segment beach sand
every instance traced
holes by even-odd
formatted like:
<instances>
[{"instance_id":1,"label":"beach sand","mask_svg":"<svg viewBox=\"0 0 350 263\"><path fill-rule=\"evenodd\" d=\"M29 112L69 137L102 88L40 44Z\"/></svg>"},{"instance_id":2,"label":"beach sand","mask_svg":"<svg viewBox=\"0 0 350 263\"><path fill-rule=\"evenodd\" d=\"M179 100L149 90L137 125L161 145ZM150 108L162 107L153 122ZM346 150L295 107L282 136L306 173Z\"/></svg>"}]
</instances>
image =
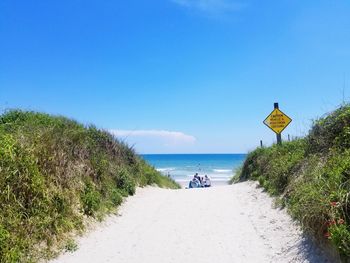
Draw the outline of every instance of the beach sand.
<instances>
[{"instance_id":1,"label":"beach sand","mask_svg":"<svg viewBox=\"0 0 350 263\"><path fill-rule=\"evenodd\" d=\"M229 185L229 180L212 180L211 183L212 187L222 186L226 186ZM184 181L183 180L181 181L176 180L177 182L183 189L188 188L188 187L190 180Z\"/></svg>"},{"instance_id":2,"label":"beach sand","mask_svg":"<svg viewBox=\"0 0 350 263\"><path fill-rule=\"evenodd\" d=\"M303 236L299 228L291 219L285 210L273 209L273 200L257 186L255 182L245 182L233 185L198 189L167 190L151 187L138 189L136 195L128 198L119 210L119 215L112 215L83 237L78 239L79 249L72 253L68 252L52 262L69 263L102 263L106 262L135 263L166 263L174 262L183 263L198 262L219 263L250 262L329 262L317 247L308 239Z\"/></svg>"}]
</instances>

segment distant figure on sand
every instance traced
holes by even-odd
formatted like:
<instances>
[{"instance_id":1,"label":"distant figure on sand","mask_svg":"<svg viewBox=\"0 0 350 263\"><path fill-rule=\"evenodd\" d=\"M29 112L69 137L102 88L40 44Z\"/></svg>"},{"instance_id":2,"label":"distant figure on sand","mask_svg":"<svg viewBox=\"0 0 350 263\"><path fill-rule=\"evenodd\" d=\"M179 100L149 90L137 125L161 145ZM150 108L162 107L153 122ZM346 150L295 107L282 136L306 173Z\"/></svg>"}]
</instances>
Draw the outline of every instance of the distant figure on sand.
<instances>
[{"instance_id":1,"label":"distant figure on sand","mask_svg":"<svg viewBox=\"0 0 350 263\"><path fill-rule=\"evenodd\" d=\"M200 180L200 178L197 172L196 174L195 172L194 179Z\"/></svg>"},{"instance_id":2,"label":"distant figure on sand","mask_svg":"<svg viewBox=\"0 0 350 263\"><path fill-rule=\"evenodd\" d=\"M211 185L211 180L210 179L206 174L203 181L204 187L210 187Z\"/></svg>"},{"instance_id":3,"label":"distant figure on sand","mask_svg":"<svg viewBox=\"0 0 350 263\"><path fill-rule=\"evenodd\" d=\"M201 185L201 181L199 176L198 173L196 173L193 178L190 182L189 184L189 188L197 188L202 187Z\"/></svg>"},{"instance_id":4,"label":"distant figure on sand","mask_svg":"<svg viewBox=\"0 0 350 263\"><path fill-rule=\"evenodd\" d=\"M206 175L204 177L200 177L197 172L189 183L189 188L194 188L209 187L211 186L211 182L210 178Z\"/></svg>"}]
</instances>

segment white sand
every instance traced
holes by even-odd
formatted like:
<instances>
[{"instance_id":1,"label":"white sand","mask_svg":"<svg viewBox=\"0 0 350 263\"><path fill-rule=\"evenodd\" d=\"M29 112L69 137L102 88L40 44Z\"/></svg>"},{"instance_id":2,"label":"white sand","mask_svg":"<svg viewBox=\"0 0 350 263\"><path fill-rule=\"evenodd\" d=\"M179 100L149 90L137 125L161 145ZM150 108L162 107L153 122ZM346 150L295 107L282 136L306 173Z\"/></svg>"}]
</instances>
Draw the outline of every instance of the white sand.
<instances>
[{"instance_id":1,"label":"white sand","mask_svg":"<svg viewBox=\"0 0 350 263\"><path fill-rule=\"evenodd\" d=\"M174 262L183 263L198 262L202 263L267 262L329 262L309 240L303 237L301 232L284 210L274 209L272 199L252 182L247 182L229 186L215 187L204 189L165 190L151 187L138 190L136 195L129 198L119 211L122 216L111 216L94 230L78 240L79 248L75 253L67 253L52 262L69 263L102 263L106 262L131 263L161 263Z\"/></svg>"}]
</instances>

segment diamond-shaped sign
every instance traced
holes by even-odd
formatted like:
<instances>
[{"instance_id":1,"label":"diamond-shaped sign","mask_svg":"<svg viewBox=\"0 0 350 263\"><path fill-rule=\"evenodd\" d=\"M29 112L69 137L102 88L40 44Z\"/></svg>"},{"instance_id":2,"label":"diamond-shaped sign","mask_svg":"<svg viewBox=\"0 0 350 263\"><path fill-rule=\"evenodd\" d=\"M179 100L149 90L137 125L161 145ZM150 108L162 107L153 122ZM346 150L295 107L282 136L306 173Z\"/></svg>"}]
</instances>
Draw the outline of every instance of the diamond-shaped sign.
<instances>
[{"instance_id":1,"label":"diamond-shaped sign","mask_svg":"<svg viewBox=\"0 0 350 263\"><path fill-rule=\"evenodd\" d=\"M280 134L292 121L292 119L290 118L285 114L277 108L271 112L271 114L264 120L264 124L274 131L275 133Z\"/></svg>"}]
</instances>

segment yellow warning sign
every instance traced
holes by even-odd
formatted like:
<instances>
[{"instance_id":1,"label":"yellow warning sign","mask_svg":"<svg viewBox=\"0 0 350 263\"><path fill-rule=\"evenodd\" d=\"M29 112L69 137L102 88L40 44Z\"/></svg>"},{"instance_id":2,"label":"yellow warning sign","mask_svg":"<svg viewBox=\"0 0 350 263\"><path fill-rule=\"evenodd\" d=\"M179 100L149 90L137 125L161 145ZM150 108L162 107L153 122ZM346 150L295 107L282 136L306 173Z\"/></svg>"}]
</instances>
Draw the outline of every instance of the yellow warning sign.
<instances>
[{"instance_id":1,"label":"yellow warning sign","mask_svg":"<svg viewBox=\"0 0 350 263\"><path fill-rule=\"evenodd\" d=\"M271 114L264 120L264 124L274 131L275 133L280 134L292 121L292 119L290 118L285 114L277 108L271 112Z\"/></svg>"}]
</instances>

